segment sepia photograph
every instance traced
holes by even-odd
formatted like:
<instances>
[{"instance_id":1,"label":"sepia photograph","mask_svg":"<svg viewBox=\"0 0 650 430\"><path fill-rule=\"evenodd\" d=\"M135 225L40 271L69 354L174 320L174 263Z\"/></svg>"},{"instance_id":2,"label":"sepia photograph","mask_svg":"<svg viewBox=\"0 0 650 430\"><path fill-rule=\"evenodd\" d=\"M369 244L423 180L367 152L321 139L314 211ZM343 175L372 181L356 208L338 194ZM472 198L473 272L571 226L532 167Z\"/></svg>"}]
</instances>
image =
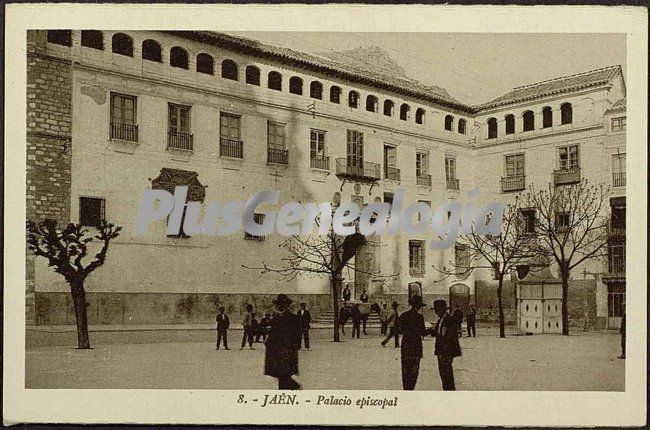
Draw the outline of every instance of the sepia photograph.
<instances>
[{"instance_id":1,"label":"sepia photograph","mask_svg":"<svg viewBox=\"0 0 650 430\"><path fill-rule=\"evenodd\" d=\"M11 144L24 155L24 284L13 293L24 294L24 390L52 395L80 390L136 394L141 390L225 390L236 407L336 407L397 413L406 392L567 392L625 394L628 366L626 251L637 240L625 225L645 226L645 218L631 218L625 209L636 192L646 195L644 175L626 176L627 149L645 152L645 141L628 139L628 91L644 76L630 76L628 35L623 31L554 32L380 31L308 31L156 27L95 26L89 21L73 26L27 26L21 49L25 58L24 145ZM646 301L646 287L632 286Z\"/></svg>"}]
</instances>

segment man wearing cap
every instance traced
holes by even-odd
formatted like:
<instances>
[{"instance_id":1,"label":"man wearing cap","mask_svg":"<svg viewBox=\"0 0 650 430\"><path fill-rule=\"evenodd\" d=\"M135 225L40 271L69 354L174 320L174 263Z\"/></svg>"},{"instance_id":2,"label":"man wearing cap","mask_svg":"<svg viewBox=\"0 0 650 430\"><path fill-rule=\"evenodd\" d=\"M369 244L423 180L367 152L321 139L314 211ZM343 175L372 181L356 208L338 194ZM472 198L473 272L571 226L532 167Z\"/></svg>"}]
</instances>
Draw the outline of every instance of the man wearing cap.
<instances>
[{"instance_id":1,"label":"man wearing cap","mask_svg":"<svg viewBox=\"0 0 650 430\"><path fill-rule=\"evenodd\" d=\"M269 335L266 342L265 367L264 374L278 378L278 388L281 389L295 390L300 389L300 384L291 377L298 373L298 352L301 342L300 318L289 311L289 306L293 301L284 294L279 294L273 302L278 312L272 321Z\"/></svg>"},{"instance_id":2,"label":"man wearing cap","mask_svg":"<svg viewBox=\"0 0 650 430\"><path fill-rule=\"evenodd\" d=\"M397 325L398 331L402 334L401 355L401 363L403 390L414 390L417 382L419 371L420 361L422 357L422 336L426 335L426 330L424 318L420 311L423 306L422 300L419 295L413 295L409 301L411 308L399 316L399 321Z\"/></svg>"},{"instance_id":3,"label":"man wearing cap","mask_svg":"<svg viewBox=\"0 0 650 430\"><path fill-rule=\"evenodd\" d=\"M433 306L434 311L439 318L434 329L433 335L436 337L434 354L437 355L439 372L442 382L443 390L455 390L455 385L452 362L455 357L461 356L461 352L458 337L458 325L455 319L447 310L448 309L445 300L435 300Z\"/></svg>"}]
</instances>

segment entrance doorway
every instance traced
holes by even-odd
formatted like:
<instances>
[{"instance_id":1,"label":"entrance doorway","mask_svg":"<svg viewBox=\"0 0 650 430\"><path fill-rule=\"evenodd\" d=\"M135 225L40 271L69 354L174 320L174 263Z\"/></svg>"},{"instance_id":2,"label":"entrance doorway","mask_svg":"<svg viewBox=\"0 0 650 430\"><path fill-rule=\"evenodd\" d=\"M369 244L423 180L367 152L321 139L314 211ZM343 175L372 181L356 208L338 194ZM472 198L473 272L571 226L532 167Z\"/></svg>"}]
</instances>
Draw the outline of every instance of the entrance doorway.
<instances>
[{"instance_id":1,"label":"entrance doorway","mask_svg":"<svg viewBox=\"0 0 650 430\"><path fill-rule=\"evenodd\" d=\"M608 284L608 310L607 327L610 329L619 329L621 324L621 319L623 315L625 308L624 304L625 300L625 284L621 282L617 282Z\"/></svg>"},{"instance_id":2,"label":"entrance doorway","mask_svg":"<svg viewBox=\"0 0 650 430\"><path fill-rule=\"evenodd\" d=\"M459 283L451 286L449 290L449 304L450 308L454 306L460 307L464 314L466 315L469 307L470 299L470 290L468 286L464 284Z\"/></svg>"}]
</instances>

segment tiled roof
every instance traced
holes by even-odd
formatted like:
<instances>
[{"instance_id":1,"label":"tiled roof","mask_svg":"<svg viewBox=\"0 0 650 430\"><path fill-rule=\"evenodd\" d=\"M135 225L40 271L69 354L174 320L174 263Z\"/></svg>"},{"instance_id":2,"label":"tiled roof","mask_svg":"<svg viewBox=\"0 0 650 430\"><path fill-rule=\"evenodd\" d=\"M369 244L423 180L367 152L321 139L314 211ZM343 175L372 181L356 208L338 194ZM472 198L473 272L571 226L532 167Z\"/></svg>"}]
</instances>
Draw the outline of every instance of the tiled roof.
<instances>
[{"instance_id":1,"label":"tiled roof","mask_svg":"<svg viewBox=\"0 0 650 430\"><path fill-rule=\"evenodd\" d=\"M506 105L553 95L607 84L618 75L622 73L620 65L616 65L581 73L540 82L523 86L517 87L504 95L486 103L476 106L477 110L485 110Z\"/></svg>"},{"instance_id":2,"label":"tiled roof","mask_svg":"<svg viewBox=\"0 0 650 430\"><path fill-rule=\"evenodd\" d=\"M287 48L268 45L255 40L211 31L166 31L179 36L211 44L222 48L231 49L261 58L269 59L290 64L372 86L377 86L390 91L435 103L467 112L472 112L472 107L453 98L443 89L439 87L425 85L416 81L360 68L324 57L297 51Z\"/></svg>"},{"instance_id":3,"label":"tiled roof","mask_svg":"<svg viewBox=\"0 0 650 430\"><path fill-rule=\"evenodd\" d=\"M626 110L626 98L623 98L615 103L608 109L605 112L605 114L624 111Z\"/></svg>"}]
</instances>

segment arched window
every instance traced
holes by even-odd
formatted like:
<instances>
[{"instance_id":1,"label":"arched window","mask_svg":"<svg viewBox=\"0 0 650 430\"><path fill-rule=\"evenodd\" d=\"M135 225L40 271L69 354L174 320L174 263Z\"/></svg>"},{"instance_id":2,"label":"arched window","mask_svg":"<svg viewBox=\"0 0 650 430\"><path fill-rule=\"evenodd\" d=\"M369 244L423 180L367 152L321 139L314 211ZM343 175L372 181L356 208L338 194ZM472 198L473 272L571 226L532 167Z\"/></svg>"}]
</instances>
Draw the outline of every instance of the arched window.
<instances>
[{"instance_id":1,"label":"arched window","mask_svg":"<svg viewBox=\"0 0 650 430\"><path fill-rule=\"evenodd\" d=\"M451 115L446 115L445 118L445 130L452 131L453 131L454 121L454 117Z\"/></svg>"},{"instance_id":2,"label":"arched window","mask_svg":"<svg viewBox=\"0 0 650 430\"><path fill-rule=\"evenodd\" d=\"M378 98L373 95L368 95L366 99L366 111L370 112L374 112L376 113L378 109Z\"/></svg>"},{"instance_id":3,"label":"arched window","mask_svg":"<svg viewBox=\"0 0 650 430\"><path fill-rule=\"evenodd\" d=\"M112 38L112 51L113 53L131 57L133 57L133 39L129 36L123 33L115 33Z\"/></svg>"},{"instance_id":4,"label":"arched window","mask_svg":"<svg viewBox=\"0 0 650 430\"><path fill-rule=\"evenodd\" d=\"M332 86L330 89L330 102L338 104L340 104L340 100L342 91L340 87L336 86Z\"/></svg>"},{"instance_id":5,"label":"arched window","mask_svg":"<svg viewBox=\"0 0 650 430\"><path fill-rule=\"evenodd\" d=\"M425 116L425 111L423 108L419 108L416 110L415 119L416 124L424 124Z\"/></svg>"},{"instance_id":6,"label":"arched window","mask_svg":"<svg viewBox=\"0 0 650 430\"><path fill-rule=\"evenodd\" d=\"M522 114L523 120L523 131L530 131L534 130L534 114L533 112L529 110L530 111L526 111Z\"/></svg>"},{"instance_id":7,"label":"arched window","mask_svg":"<svg viewBox=\"0 0 650 430\"><path fill-rule=\"evenodd\" d=\"M146 60L153 61L161 63L162 61L162 51L161 46L158 42L154 40L149 39L142 42L142 58Z\"/></svg>"},{"instance_id":8,"label":"arched window","mask_svg":"<svg viewBox=\"0 0 650 430\"><path fill-rule=\"evenodd\" d=\"M237 81L238 79L238 66L234 61L229 59L222 60L221 69L221 78Z\"/></svg>"},{"instance_id":9,"label":"arched window","mask_svg":"<svg viewBox=\"0 0 650 430\"><path fill-rule=\"evenodd\" d=\"M410 106L407 104L402 104L400 107L400 120L408 121L410 118Z\"/></svg>"},{"instance_id":10,"label":"arched window","mask_svg":"<svg viewBox=\"0 0 650 430\"><path fill-rule=\"evenodd\" d=\"M505 116L505 134L514 134L515 132L515 117L513 114L509 114Z\"/></svg>"},{"instance_id":11,"label":"arched window","mask_svg":"<svg viewBox=\"0 0 650 430\"><path fill-rule=\"evenodd\" d=\"M302 95L303 91L303 82L301 78L295 76L290 78L289 85L289 92L293 94Z\"/></svg>"},{"instance_id":12,"label":"arched window","mask_svg":"<svg viewBox=\"0 0 650 430\"><path fill-rule=\"evenodd\" d=\"M180 47L176 46L171 48L170 53L170 59L169 63L171 67L175 67L184 69L188 69L189 65L188 52L184 49Z\"/></svg>"},{"instance_id":13,"label":"arched window","mask_svg":"<svg viewBox=\"0 0 650 430\"><path fill-rule=\"evenodd\" d=\"M101 31L93 30L81 30L81 46L99 50L104 50L103 38L103 34Z\"/></svg>"},{"instance_id":14,"label":"arched window","mask_svg":"<svg viewBox=\"0 0 650 430\"><path fill-rule=\"evenodd\" d=\"M394 102L391 100L388 99L384 101L384 106L383 111L385 116L387 116L392 117L393 115L394 106Z\"/></svg>"},{"instance_id":15,"label":"arched window","mask_svg":"<svg viewBox=\"0 0 650 430\"><path fill-rule=\"evenodd\" d=\"M47 41L50 43L71 47L72 45L72 34L71 30L47 30Z\"/></svg>"},{"instance_id":16,"label":"arched window","mask_svg":"<svg viewBox=\"0 0 650 430\"><path fill-rule=\"evenodd\" d=\"M464 119L459 119L458 124L458 133L461 134L466 134L466 120Z\"/></svg>"},{"instance_id":17,"label":"arched window","mask_svg":"<svg viewBox=\"0 0 650 430\"><path fill-rule=\"evenodd\" d=\"M572 107L571 103L565 103L560 106L561 114L561 125L573 123L572 122Z\"/></svg>"},{"instance_id":18,"label":"arched window","mask_svg":"<svg viewBox=\"0 0 650 430\"><path fill-rule=\"evenodd\" d=\"M270 71L268 75L268 88L273 90L282 91L282 75L278 72L274 71Z\"/></svg>"},{"instance_id":19,"label":"arched window","mask_svg":"<svg viewBox=\"0 0 650 430\"><path fill-rule=\"evenodd\" d=\"M214 60L212 56L206 53L201 53L197 55L196 64L196 72L201 73L212 75L214 75Z\"/></svg>"},{"instance_id":20,"label":"arched window","mask_svg":"<svg viewBox=\"0 0 650 430\"><path fill-rule=\"evenodd\" d=\"M488 130L488 134L487 139L492 139L497 138L498 132L497 124L497 120L494 118L490 118L487 120Z\"/></svg>"},{"instance_id":21,"label":"arched window","mask_svg":"<svg viewBox=\"0 0 650 430\"><path fill-rule=\"evenodd\" d=\"M245 71L246 75L246 83L258 86L260 85L260 71L257 67L253 66L247 66Z\"/></svg>"},{"instance_id":22,"label":"arched window","mask_svg":"<svg viewBox=\"0 0 650 430\"><path fill-rule=\"evenodd\" d=\"M547 106L542 109L542 127L545 128L552 127L553 120L552 115L552 108Z\"/></svg>"},{"instance_id":23,"label":"arched window","mask_svg":"<svg viewBox=\"0 0 650 430\"><path fill-rule=\"evenodd\" d=\"M310 97L312 98L321 100L322 98L323 91L323 87L321 83L317 81L313 81L310 85Z\"/></svg>"},{"instance_id":24,"label":"arched window","mask_svg":"<svg viewBox=\"0 0 650 430\"><path fill-rule=\"evenodd\" d=\"M360 97L358 92L352 90L349 93L348 103L349 107L354 108L358 108L359 99Z\"/></svg>"}]
</instances>

